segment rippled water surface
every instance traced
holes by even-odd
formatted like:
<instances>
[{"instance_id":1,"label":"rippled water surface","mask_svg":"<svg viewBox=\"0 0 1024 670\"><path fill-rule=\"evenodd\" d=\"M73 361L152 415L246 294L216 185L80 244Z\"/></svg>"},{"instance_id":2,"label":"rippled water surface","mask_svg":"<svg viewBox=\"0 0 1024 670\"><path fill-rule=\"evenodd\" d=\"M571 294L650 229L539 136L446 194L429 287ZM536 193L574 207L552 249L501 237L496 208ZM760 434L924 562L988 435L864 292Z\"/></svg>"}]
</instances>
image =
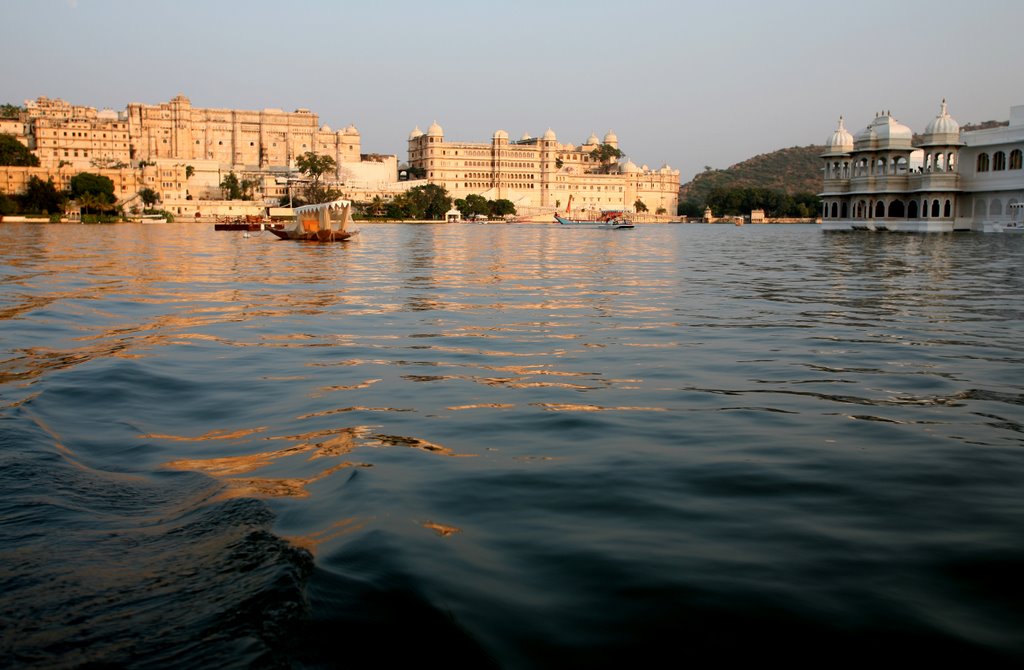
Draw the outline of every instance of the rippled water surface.
<instances>
[{"instance_id":1,"label":"rippled water surface","mask_svg":"<svg viewBox=\"0 0 1024 670\"><path fill-rule=\"evenodd\" d=\"M820 663L888 660L1020 660L1024 655L1024 364L1024 238L998 235L924 236L822 234L816 227L642 226L632 231L568 230L542 225L375 225L353 244L317 245L222 233L194 224L91 226L1 224L0 246L0 665L39 667L363 667L391 661L508 668L636 666L670 652L675 662L778 659Z\"/></svg>"}]
</instances>

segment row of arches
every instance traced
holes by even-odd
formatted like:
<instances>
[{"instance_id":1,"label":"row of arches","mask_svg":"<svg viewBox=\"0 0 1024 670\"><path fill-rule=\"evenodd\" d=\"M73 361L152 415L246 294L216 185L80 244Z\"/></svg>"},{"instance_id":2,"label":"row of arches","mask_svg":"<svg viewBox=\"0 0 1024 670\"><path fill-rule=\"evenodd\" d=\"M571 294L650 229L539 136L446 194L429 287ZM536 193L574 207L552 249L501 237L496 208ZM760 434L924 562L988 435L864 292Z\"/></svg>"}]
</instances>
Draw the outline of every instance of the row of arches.
<instances>
[{"instance_id":1,"label":"row of arches","mask_svg":"<svg viewBox=\"0 0 1024 670\"><path fill-rule=\"evenodd\" d=\"M976 198L974 202L973 211L973 216L975 220L980 220L989 217L1001 217L1005 214L1010 215L1014 206L1019 202L1016 198L1009 199L1004 210L1003 204L1001 198L993 198L989 200L982 198Z\"/></svg>"},{"instance_id":2,"label":"row of arches","mask_svg":"<svg viewBox=\"0 0 1024 670\"><path fill-rule=\"evenodd\" d=\"M852 163L848 160L826 162L826 179L848 179L852 177L899 175L907 174L909 167L908 158L903 155L873 158L863 157ZM957 168L958 154L955 150L925 153L920 172L955 172Z\"/></svg>"},{"instance_id":3,"label":"row of arches","mask_svg":"<svg viewBox=\"0 0 1024 670\"><path fill-rule=\"evenodd\" d=\"M977 155L976 170L978 172L1002 171L1007 169L1007 154L1002 151L992 153L991 158L987 152L983 152ZM1022 151L1019 149L1013 149L1009 155L1009 170L1018 170L1022 169Z\"/></svg>"},{"instance_id":4,"label":"row of arches","mask_svg":"<svg viewBox=\"0 0 1024 670\"><path fill-rule=\"evenodd\" d=\"M896 219L949 218L955 216L953 199L925 198L920 201L914 199L907 201L898 199L870 201L862 199L851 203L844 201L833 201L823 203L822 219L856 219L883 218Z\"/></svg>"}]
</instances>

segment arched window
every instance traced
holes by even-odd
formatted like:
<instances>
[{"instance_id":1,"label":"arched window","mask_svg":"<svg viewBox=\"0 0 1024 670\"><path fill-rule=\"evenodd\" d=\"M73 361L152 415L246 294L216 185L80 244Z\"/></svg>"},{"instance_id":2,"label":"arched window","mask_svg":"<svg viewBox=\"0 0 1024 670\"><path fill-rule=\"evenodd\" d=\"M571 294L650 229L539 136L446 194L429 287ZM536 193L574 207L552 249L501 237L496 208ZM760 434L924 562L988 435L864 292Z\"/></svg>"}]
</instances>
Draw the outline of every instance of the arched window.
<instances>
[{"instance_id":1,"label":"arched window","mask_svg":"<svg viewBox=\"0 0 1024 670\"><path fill-rule=\"evenodd\" d=\"M1006 156L1004 152L998 151L993 155L992 166L993 171L1001 171L1006 169Z\"/></svg>"},{"instance_id":2,"label":"arched window","mask_svg":"<svg viewBox=\"0 0 1024 670\"><path fill-rule=\"evenodd\" d=\"M909 219L918 219L918 204L916 200L910 200L908 207L908 213L907 215Z\"/></svg>"},{"instance_id":3,"label":"arched window","mask_svg":"<svg viewBox=\"0 0 1024 670\"><path fill-rule=\"evenodd\" d=\"M947 198L944 205L944 212L943 216L947 218L951 217L951 201Z\"/></svg>"},{"instance_id":4,"label":"arched window","mask_svg":"<svg viewBox=\"0 0 1024 670\"><path fill-rule=\"evenodd\" d=\"M1013 170L1017 170L1022 169L1022 151L1019 149L1014 149L1010 154L1009 169Z\"/></svg>"},{"instance_id":5,"label":"arched window","mask_svg":"<svg viewBox=\"0 0 1024 670\"><path fill-rule=\"evenodd\" d=\"M837 218L838 216L838 203L834 202L833 202L831 206L831 218Z\"/></svg>"},{"instance_id":6,"label":"arched window","mask_svg":"<svg viewBox=\"0 0 1024 670\"><path fill-rule=\"evenodd\" d=\"M977 172L989 172L989 157L987 153L980 153L977 158Z\"/></svg>"},{"instance_id":7,"label":"arched window","mask_svg":"<svg viewBox=\"0 0 1024 670\"><path fill-rule=\"evenodd\" d=\"M991 203L989 208L989 212L990 216L1002 216L1002 210L1001 201L998 199L993 199Z\"/></svg>"},{"instance_id":8,"label":"arched window","mask_svg":"<svg viewBox=\"0 0 1024 670\"><path fill-rule=\"evenodd\" d=\"M883 201L877 201L875 208L875 218L885 218L885 206Z\"/></svg>"},{"instance_id":9,"label":"arched window","mask_svg":"<svg viewBox=\"0 0 1024 670\"><path fill-rule=\"evenodd\" d=\"M846 219L848 216L848 206L846 202L843 202L841 208L841 218Z\"/></svg>"},{"instance_id":10,"label":"arched window","mask_svg":"<svg viewBox=\"0 0 1024 670\"><path fill-rule=\"evenodd\" d=\"M980 198L975 200L974 207L974 219L982 219L986 215L987 207L984 199Z\"/></svg>"},{"instance_id":11,"label":"arched window","mask_svg":"<svg viewBox=\"0 0 1024 670\"><path fill-rule=\"evenodd\" d=\"M889 204L888 215L891 218L903 218L905 209L903 201L899 200L895 200Z\"/></svg>"},{"instance_id":12,"label":"arched window","mask_svg":"<svg viewBox=\"0 0 1024 670\"><path fill-rule=\"evenodd\" d=\"M938 199L932 201L931 216L934 218L939 217L940 209L940 204Z\"/></svg>"},{"instance_id":13,"label":"arched window","mask_svg":"<svg viewBox=\"0 0 1024 670\"><path fill-rule=\"evenodd\" d=\"M928 200L926 199L922 201L921 208L921 218L928 218Z\"/></svg>"}]
</instances>

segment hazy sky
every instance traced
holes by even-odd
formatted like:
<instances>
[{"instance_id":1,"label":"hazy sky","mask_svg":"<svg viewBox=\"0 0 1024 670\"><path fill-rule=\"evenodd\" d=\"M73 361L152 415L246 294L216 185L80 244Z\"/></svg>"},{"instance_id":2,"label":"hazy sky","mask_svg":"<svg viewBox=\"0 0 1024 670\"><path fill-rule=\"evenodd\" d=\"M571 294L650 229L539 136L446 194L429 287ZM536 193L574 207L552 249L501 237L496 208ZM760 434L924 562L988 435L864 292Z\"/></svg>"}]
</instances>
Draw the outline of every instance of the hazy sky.
<instances>
[{"instance_id":1,"label":"hazy sky","mask_svg":"<svg viewBox=\"0 0 1024 670\"><path fill-rule=\"evenodd\" d=\"M395 153L404 161L408 132L437 120L450 140L485 141L500 127L514 138L553 129L561 142L580 143L592 132L616 131L622 148L635 163L679 167L684 183L707 164L718 169L781 147L824 143L841 113L853 132L867 125L878 110L890 110L897 119L920 132L947 97L951 114L960 122L1008 118L1010 105L1024 103L1024 4L1021 0L927 1L717 0L699 3L680 0L463 1L191 0L3 0L1 102L17 103L43 95L103 108L123 109L128 102L160 103L182 92L198 107L310 109L332 128L354 123L361 131L363 152Z\"/></svg>"}]
</instances>

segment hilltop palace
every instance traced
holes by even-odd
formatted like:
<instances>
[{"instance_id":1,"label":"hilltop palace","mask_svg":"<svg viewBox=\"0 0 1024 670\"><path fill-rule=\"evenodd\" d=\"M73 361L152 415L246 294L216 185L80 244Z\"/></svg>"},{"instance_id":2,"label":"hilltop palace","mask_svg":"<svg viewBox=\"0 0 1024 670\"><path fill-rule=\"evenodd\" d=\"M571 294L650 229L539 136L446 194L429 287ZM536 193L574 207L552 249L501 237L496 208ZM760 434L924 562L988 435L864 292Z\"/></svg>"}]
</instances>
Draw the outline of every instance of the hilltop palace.
<instances>
[{"instance_id":1,"label":"hilltop palace","mask_svg":"<svg viewBox=\"0 0 1024 670\"><path fill-rule=\"evenodd\" d=\"M40 159L40 167L0 166L0 193L23 193L31 177L52 178L58 189L67 189L72 176L86 170L112 178L119 203L127 210L141 204L139 192L148 187L158 193L161 208L182 216L236 212L279 204L301 180L295 160L307 151L332 157L338 168L324 179L354 201L386 200L419 184L430 183L444 186L454 199L475 193L490 199L510 199L521 213L547 214L567 206L571 195L574 209L633 209L638 200L653 214L676 215L680 172L665 166L655 171L629 162L599 162L590 154L602 144L593 134L582 146L558 143L550 129L540 138L525 137L512 143L504 131L497 131L489 144L447 142L436 122L425 133L415 130L408 139L409 167L422 169L422 180L400 180L397 156L361 153L361 135L352 124L338 131L320 123L317 115L306 108L288 112L279 109L245 110L193 107L189 99L180 94L168 102L154 105L130 103L124 111L100 110L44 97L28 101L18 119L0 119L0 133L12 134ZM255 202L222 201L221 181L230 172L255 184ZM617 148L619 139L609 131L603 142Z\"/></svg>"},{"instance_id":2,"label":"hilltop palace","mask_svg":"<svg viewBox=\"0 0 1024 670\"><path fill-rule=\"evenodd\" d=\"M824 186L822 196L822 230L880 230L909 232L993 231L1021 225L1024 198L1024 170L1021 165L1024 148L1024 105L1011 107L1009 126L962 132L943 100L939 113L927 126L915 145L911 129L895 120L889 112L879 113L868 126L853 136L846 130L842 117L824 155Z\"/></svg>"}]
</instances>

